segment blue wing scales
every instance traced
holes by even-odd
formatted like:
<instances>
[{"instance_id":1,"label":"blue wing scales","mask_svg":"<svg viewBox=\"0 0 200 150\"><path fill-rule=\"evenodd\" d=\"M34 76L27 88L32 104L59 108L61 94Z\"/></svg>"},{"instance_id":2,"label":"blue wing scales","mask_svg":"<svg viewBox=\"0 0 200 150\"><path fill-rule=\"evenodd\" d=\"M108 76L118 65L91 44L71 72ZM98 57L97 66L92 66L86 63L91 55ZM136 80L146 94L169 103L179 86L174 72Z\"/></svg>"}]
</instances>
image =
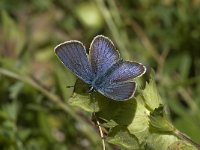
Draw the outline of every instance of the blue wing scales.
<instances>
[{"instance_id":1,"label":"blue wing scales","mask_svg":"<svg viewBox=\"0 0 200 150\"><path fill-rule=\"evenodd\" d=\"M70 41L63 43L59 45L55 48L55 52L58 57L65 66L67 67L81 79L87 83L90 85L93 79L93 75L90 63L89 63L85 48L81 42L77 41L73 40L75 41Z\"/></svg>"},{"instance_id":2,"label":"blue wing scales","mask_svg":"<svg viewBox=\"0 0 200 150\"><path fill-rule=\"evenodd\" d=\"M116 66L107 78L107 81L105 82L113 83L122 82L133 79L134 78L138 77L142 75L146 72L146 67L141 64L136 62L124 61L120 61L114 65L118 66L117 67Z\"/></svg>"},{"instance_id":3,"label":"blue wing scales","mask_svg":"<svg viewBox=\"0 0 200 150\"><path fill-rule=\"evenodd\" d=\"M117 100L126 100L130 98L134 95L136 88L136 83L132 81L129 81L133 78L140 76L145 73L146 69L142 64L134 62L124 61L119 61L111 67L105 74L98 79L96 81L95 87L96 86L98 91L104 95L112 99Z\"/></svg>"},{"instance_id":4,"label":"blue wing scales","mask_svg":"<svg viewBox=\"0 0 200 150\"><path fill-rule=\"evenodd\" d=\"M124 82L116 84L115 84L108 86L105 88L100 90L99 92L108 97L112 99L120 101L129 99L134 95L136 88L136 83L134 82Z\"/></svg>"},{"instance_id":5,"label":"blue wing scales","mask_svg":"<svg viewBox=\"0 0 200 150\"><path fill-rule=\"evenodd\" d=\"M93 72L97 77L103 74L114 64L119 60L119 54L114 45L110 39L101 35L97 35L93 40L91 44L89 53L89 57L91 64Z\"/></svg>"}]
</instances>

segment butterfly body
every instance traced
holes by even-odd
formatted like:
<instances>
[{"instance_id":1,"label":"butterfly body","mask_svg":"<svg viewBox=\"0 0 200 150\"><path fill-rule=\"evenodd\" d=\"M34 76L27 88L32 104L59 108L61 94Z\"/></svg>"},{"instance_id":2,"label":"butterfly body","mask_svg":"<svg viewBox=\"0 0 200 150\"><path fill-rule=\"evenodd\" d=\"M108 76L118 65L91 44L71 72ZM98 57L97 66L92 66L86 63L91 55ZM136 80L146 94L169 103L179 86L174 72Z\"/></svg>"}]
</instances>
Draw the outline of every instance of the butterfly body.
<instances>
[{"instance_id":1,"label":"butterfly body","mask_svg":"<svg viewBox=\"0 0 200 150\"><path fill-rule=\"evenodd\" d=\"M81 42L77 41L70 41L63 43L59 45L55 48L55 52L64 65L68 67L72 72L85 82L91 85L91 91L93 90L97 91L107 97L116 100L125 100L129 99L134 95L136 87L136 83L130 79L143 75L147 69L141 64L136 62L124 61L120 58L118 51L115 49L114 45L111 40L104 36L100 35L94 38L91 44L89 52L89 57L87 54L85 48Z\"/></svg>"},{"instance_id":2,"label":"butterfly body","mask_svg":"<svg viewBox=\"0 0 200 150\"><path fill-rule=\"evenodd\" d=\"M109 77L113 71L117 69L121 61L118 61L120 62L114 64L107 70L102 74L101 75L96 77L92 83L92 85L95 89L99 89L105 87L106 84L111 84L112 80L108 80L109 78Z\"/></svg>"}]
</instances>

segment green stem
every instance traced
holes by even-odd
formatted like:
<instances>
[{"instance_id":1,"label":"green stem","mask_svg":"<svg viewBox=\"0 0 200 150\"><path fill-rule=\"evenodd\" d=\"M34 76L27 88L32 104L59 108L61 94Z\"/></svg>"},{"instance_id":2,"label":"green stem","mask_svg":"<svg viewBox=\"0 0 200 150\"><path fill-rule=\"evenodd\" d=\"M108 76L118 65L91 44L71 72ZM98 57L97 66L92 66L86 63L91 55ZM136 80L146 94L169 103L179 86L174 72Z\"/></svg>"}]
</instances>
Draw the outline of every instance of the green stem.
<instances>
[{"instance_id":1,"label":"green stem","mask_svg":"<svg viewBox=\"0 0 200 150\"><path fill-rule=\"evenodd\" d=\"M176 130L175 129L174 134L181 139L185 140L186 141L197 148L199 150L200 148L200 144L197 143L193 141L190 137L183 133L178 130Z\"/></svg>"},{"instance_id":2,"label":"green stem","mask_svg":"<svg viewBox=\"0 0 200 150\"><path fill-rule=\"evenodd\" d=\"M111 10L109 10L105 4L105 1L103 0L96 0L97 5L99 9L102 14L107 25L113 36L113 37L117 43L120 50L124 52L124 56L125 58L129 58L130 56L125 44L124 43L122 40L122 36L126 33L123 32L123 33L119 31L119 29L114 21L113 16L112 18ZM118 18L119 20L119 15ZM109 2L108 4L110 4Z\"/></svg>"},{"instance_id":3,"label":"green stem","mask_svg":"<svg viewBox=\"0 0 200 150\"><path fill-rule=\"evenodd\" d=\"M0 74L16 79L28 84L39 91L47 97L54 103L61 108L70 115L81 124L80 129L80 131L86 135L89 140L95 145L100 145L100 140L99 136L94 129L94 128L91 127L91 124L88 123L84 120L78 115L77 114L72 108L62 101L59 97L52 93L47 90L41 86L31 78L28 76L21 75L13 72L4 68L0 68Z\"/></svg>"}]
</instances>

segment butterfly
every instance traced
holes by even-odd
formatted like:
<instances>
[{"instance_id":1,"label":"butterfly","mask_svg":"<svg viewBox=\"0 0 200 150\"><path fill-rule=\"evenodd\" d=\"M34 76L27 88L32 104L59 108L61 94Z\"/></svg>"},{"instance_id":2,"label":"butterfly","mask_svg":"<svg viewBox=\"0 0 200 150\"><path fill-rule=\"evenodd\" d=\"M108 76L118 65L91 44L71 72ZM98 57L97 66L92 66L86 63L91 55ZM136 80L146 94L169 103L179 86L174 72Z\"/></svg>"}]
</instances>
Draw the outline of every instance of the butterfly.
<instances>
[{"instance_id":1,"label":"butterfly","mask_svg":"<svg viewBox=\"0 0 200 150\"><path fill-rule=\"evenodd\" d=\"M56 54L63 64L70 70L79 78L91 86L90 91L94 90L111 99L119 101L127 100L133 97L136 90L136 86L137 86L136 82L132 81L132 79L143 75L146 71L146 67L140 63L136 62L125 61L120 58L120 55L113 43L109 38L102 35L95 36L91 44L89 50L89 56L86 52L85 46L79 41L73 40L67 41L56 46L54 50Z\"/></svg>"}]
</instances>

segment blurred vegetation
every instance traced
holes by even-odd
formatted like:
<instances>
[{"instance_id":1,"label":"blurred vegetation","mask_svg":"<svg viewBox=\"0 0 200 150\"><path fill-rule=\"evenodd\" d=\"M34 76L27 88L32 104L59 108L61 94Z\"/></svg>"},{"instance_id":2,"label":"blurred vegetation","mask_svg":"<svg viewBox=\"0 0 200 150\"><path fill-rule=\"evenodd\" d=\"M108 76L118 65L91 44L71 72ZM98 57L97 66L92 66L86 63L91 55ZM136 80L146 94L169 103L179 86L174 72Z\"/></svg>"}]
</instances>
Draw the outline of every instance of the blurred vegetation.
<instances>
[{"instance_id":1,"label":"blurred vegetation","mask_svg":"<svg viewBox=\"0 0 200 150\"><path fill-rule=\"evenodd\" d=\"M97 0L93 1L69 0L31 0L27 1L1 0L0 3L0 113L0 147L7 150L20 149L35 150L44 149L57 149L61 150L72 149L101 149L101 142L97 129L91 124L91 115L77 108L69 106L67 102L71 95L73 90L72 88L66 88L67 85L74 85L75 81L75 77L61 64L55 55L53 50L56 45L64 41L74 39L82 41L88 48L93 37L99 34L105 35L111 38L119 50L124 59L135 60L141 62L147 66L150 71L151 66L156 72L156 79L157 87L169 110L171 119L176 128L190 136L195 141L200 143L200 50L200 0L150 0L130 1L110 0ZM148 80L148 71L146 77Z\"/></svg>"}]
</instances>

